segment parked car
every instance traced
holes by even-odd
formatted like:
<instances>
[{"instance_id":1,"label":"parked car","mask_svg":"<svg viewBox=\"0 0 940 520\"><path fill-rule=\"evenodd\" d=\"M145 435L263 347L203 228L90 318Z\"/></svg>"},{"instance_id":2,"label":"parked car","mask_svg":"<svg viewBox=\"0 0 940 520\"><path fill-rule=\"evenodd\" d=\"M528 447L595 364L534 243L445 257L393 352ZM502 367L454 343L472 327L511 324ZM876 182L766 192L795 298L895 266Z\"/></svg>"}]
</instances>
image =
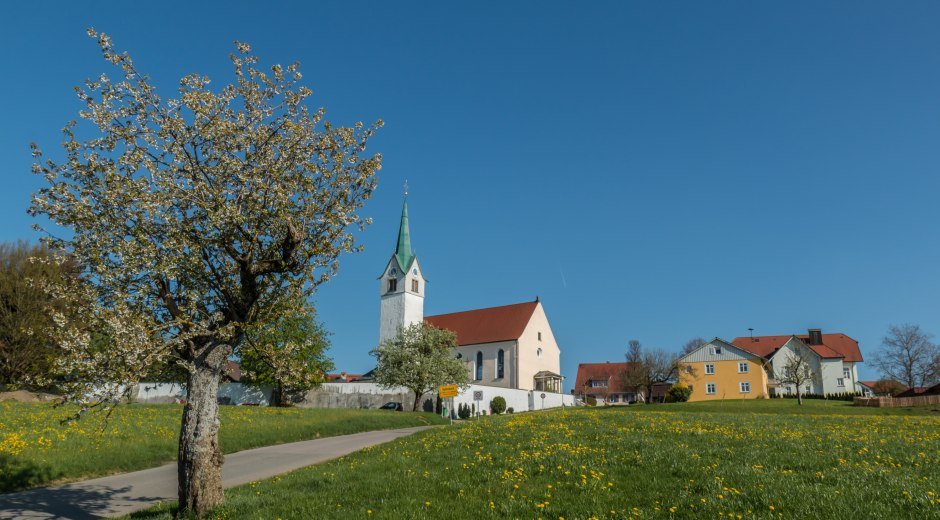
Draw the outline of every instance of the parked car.
<instances>
[{"instance_id":1,"label":"parked car","mask_svg":"<svg viewBox=\"0 0 940 520\"><path fill-rule=\"evenodd\" d=\"M399 402L389 402L380 407L380 409L384 410L403 411L403 405Z\"/></svg>"}]
</instances>

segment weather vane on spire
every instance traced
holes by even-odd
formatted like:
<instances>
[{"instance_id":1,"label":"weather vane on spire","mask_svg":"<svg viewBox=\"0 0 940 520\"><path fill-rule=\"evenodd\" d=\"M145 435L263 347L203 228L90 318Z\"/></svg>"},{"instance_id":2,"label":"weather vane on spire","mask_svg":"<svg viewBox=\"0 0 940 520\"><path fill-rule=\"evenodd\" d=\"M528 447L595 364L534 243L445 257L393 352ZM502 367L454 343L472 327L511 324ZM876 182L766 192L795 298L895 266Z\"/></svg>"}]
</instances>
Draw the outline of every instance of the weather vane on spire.
<instances>
[{"instance_id":1,"label":"weather vane on spire","mask_svg":"<svg viewBox=\"0 0 940 520\"><path fill-rule=\"evenodd\" d=\"M407 197L408 195L409 188L407 178L404 183L403 192L404 190L404 196Z\"/></svg>"}]
</instances>

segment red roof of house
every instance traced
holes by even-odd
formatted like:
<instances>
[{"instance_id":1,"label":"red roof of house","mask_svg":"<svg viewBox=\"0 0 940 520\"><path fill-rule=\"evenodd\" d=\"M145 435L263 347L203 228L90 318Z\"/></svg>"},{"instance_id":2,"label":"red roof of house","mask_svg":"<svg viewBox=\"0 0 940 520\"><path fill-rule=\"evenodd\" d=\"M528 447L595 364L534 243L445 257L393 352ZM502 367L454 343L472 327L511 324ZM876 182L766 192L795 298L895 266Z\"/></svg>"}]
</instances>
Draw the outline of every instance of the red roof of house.
<instances>
[{"instance_id":1,"label":"red roof of house","mask_svg":"<svg viewBox=\"0 0 940 520\"><path fill-rule=\"evenodd\" d=\"M860 384L869 388L874 389L876 385L878 385L879 381L859 381Z\"/></svg>"},{"instance_id":2,"label":"red roof of house","mask_svg":"<svg viewBox=\"0 0 940 520\"><path fill-rule=\"evenodd\" d=\"M356 374L341 372L343 373L330 373L326 375L326 382L344 382L351 382L359 380L362 376L362 374Z\"/></svg>"},{"instance_id":3,"label":"red roof of house","mask_svg":"<svg viewBox=\"0 0 940 520\"><path fill-rule=\"evenodd\" d=\"M436 327L450 330L456 333L459 345L468 345L515 340L521 337L539 302L534 301L522 303L425 317L424 321Z\"/></svg>"},{"instance_id":4,"label":"red roof of house","mask_svg":"<svg viewBox=\"0 0 940 520\"><path fill-rule=\"evenodd\" d=\"M823 358L840 358L848 362L862 362L863 358L856 340L841 333L833 333L829 334L822 334L822 345L807 345ZM742 337L735 338L731 343L766 358L770 357L792 337L791 335L781 335L779 336L768 336ZM809 335L796 335L799 339L808 344Z\"/></svg>"},{"instance_id":5,"label":"red roof of house","mask_svg":"<svg viewBox=\"0 0 940 520\"><path fill-rule=\"evenodd\" d=\"M240 364L234 361L228 360L225 364L222 371L223 377L227 377L229 379L233 382L240 382L241 377L242 373L241 369Z\"/></svg>"},{"instance_id":6,"label":"red roof of house","mask_svg":"<svg viewBox=\"0 0 940 520\"><path fill-rule=\"evenodd\" d=\"M622 385L621 376L628 366L628 362L617 362L613 363L608 362L604 363L585 363L579 364L577 374L574 390L576 394L582 392L591 393L621 393L634 390L632 389L628 390ZM604 380L608 382L608 387L593 388L589 385L591 380Z\"/></svg>"},{"instance_id":7,"label":"red roof of house","mask_svg":"<svg viewBox=\"0 0 940 520\"><path fill-rule=\"evenodd\" d=\"M913 397L923 395L927 392L928 388L926 387L911 387L904 391L896 394L895 393L895 397Z\"/></svg>"}]
</instances>

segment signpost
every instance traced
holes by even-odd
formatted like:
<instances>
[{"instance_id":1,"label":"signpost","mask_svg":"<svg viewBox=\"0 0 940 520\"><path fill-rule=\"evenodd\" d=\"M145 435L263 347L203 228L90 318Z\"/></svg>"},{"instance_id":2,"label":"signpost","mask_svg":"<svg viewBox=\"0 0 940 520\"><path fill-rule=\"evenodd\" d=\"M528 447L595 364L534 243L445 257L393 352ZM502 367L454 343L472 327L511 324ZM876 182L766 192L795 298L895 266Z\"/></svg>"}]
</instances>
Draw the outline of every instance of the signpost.
<instances>
[{"instance_id":1,"label":"signpost","mask_svg":"<svg viewBox=\"0 0 940 520\"><path fill-rule=\"evenodd\" d=\"M542 409L544 409L544 401L546 397L546 395L543 391L540 396L542 400Z\"/></svg>"},{"instance_id":2,"label":"signpost","mask_svg":"<svg viewBox=\"0 0 940 520\"><path fill-rule=\"evenodd\" d=\"M439 387L439 395L441 399L445 399L450 398L450 405L451 405L449 410L445 407L445 413L450 419L451 424L454 422L452 417L454 404L454 398L458 395L459 391L457 385L450 384L452 385L444 385Z\"/></svg>"},{"instance_id":3,"label":"signpost","mask_svg":"<svg viewBox=\"0 0 940 520\"><path fill-rule=\"evenodd\" d=\"M477 417L479 417L482 411L480 402L483 400L483 391L479 390L475 390L473 394L473 399L477 402L476 409L477 413Z\"/></svg>"}]
</instances>

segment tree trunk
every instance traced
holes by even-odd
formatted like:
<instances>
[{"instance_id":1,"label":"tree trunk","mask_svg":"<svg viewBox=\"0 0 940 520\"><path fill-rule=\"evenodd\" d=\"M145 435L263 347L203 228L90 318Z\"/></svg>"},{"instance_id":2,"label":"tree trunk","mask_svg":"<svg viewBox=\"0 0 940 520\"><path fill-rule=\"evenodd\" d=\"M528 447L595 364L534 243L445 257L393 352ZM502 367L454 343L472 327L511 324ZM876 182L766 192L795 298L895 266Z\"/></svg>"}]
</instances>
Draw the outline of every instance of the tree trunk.
<instances>
[{"instance_id":1,"label":"tree trunk","mask_svg":"<svg viewBox=\"0 0 940 520\"><path fill-rule=\"evenodd\" d=\"M188 377L188 391L187 402L184 408L178 451L178 484L179 516L191 514L202 516L212 508L221 505L224 499L221 481L221 469L224 458L219 448L218 439L219 424L217 392L223 366L230 348L208 347L206 352L193 362L194 366Z\"/></svg>"},{"instance_id":2,"label":"tree trunk","mask_svg":"<svg viewBox=\"0 0 940 520\"><path fill-rule=\"evenodd\" d=\"M275 384L273 391L272 399L274 406L281 407L286 407L288 403L287 402L287 398L283 383L279 381Z\"/></svg>"},{"instance_id":3,"label":"tree trunk","mask_svg":"<svg viewBox=\"0 0 940 520\"><path fill-rule=\"evenodd\" d=\"M422 394L419 390L415 390L415 398L413 410L415 412L419 411L419 405L422 395Z\"/></svg>"},{"instance_id":4,"label":"tree trunk","mask_svg":"<svg viewBox=\"0 0 940 520\"><path fill-rule=\"evenodd\" d=\"M803 403L802 395L800 391L798 389L797 391L798 405L802 405Z\"/></svg>"}]
</instances>

